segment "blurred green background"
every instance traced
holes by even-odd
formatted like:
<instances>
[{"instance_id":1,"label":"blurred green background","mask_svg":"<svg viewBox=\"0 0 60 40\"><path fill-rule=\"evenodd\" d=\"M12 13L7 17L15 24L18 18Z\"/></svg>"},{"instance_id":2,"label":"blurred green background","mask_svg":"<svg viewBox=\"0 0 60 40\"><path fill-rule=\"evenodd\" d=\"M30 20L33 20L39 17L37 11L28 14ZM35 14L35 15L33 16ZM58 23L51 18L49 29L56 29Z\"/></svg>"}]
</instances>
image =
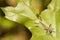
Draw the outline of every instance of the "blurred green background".
<instances>
[{"instance_id":1,"label":"blurred green background","mask_svg":"<svg viewBox=\"0 0 60 40\"><path fill-rule=\"evenodd\" d=\"M37 18L35 15L35 13L38 11L35 11L32 7L31 9L30 2L32 0L16 0L18 4L17 5L16 7L12 7L0 8L5 12L6 16L4 16L10 20L20 23L24 24L32 33L32 37L31 40L56 40L53 38L56 36L57 36L57 40L60 40L60 3L59 5L60 1L60 0L52 0L52 2L48 5L48 9L47 9L43 11L41 16L44 21L49 25L50 24L52 24L52 26L56 32L52 34L54 35L54 37L52 36L48 34L46 34L45 30L42 29L36 26L38 25L33 22L38 19Z\"/></svg>"}]
</instances>

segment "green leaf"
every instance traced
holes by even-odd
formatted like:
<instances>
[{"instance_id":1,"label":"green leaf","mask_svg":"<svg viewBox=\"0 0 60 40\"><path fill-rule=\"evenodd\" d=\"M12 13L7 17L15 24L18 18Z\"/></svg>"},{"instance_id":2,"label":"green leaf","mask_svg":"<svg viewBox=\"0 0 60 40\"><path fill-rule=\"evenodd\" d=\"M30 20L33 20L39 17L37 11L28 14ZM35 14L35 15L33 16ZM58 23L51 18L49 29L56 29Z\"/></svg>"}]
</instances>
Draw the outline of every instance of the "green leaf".
<instances>
[{"instance_id":1,"label":"green leaf","mask_svg":"<svg viewBox=\"0 0 60 40\"><path fill-rule=\"evenodd\" d=\"M45 30L42 29L38 27L38 25L34 22L37 18L34 12L35 10L35 12L37 11L32 8L31 10L30 5L27 4L29 4L29 0L19 0L18 5L15 7L10 7L2 8L6 15L5 17L11 20L16 22L21 23L27 26L28 29L32 32L32 36L31 40L54 40L54 39L51 35L47 34L46 34ZM49 26L51 24L54 29L55 33L53 33L54 37L57 35L58 39L59 40L60 40L60 3L59 5L60 1L60 0L52 0L51 4L48 5L48 9L44 10L41 15L42 20L48 24ZM57 34L56 33L57 31Z\"/></svg>"}]
</instances>

